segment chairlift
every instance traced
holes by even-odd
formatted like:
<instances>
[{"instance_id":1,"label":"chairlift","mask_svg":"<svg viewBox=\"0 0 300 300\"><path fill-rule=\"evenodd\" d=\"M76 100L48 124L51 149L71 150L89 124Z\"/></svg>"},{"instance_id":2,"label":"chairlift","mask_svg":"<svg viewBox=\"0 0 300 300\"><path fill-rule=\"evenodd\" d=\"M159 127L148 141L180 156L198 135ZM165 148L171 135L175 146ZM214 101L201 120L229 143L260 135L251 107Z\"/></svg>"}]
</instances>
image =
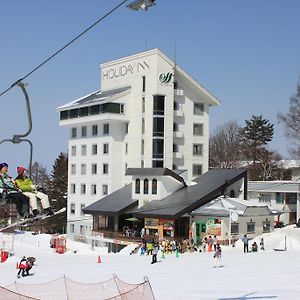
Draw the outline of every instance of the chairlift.
<instances>
[{"instance_id":1,"label":"chairlift","mask_svg":"<svg viewBox=\"0 0 300 300\"><path fill-rule=\"evenodd\" d=\"M0 144L7 142L10 142L14 144L18 144L22 142L26 142L28 143L30 147L29 162L29 169L28 167L29 173L28 171L30 178L31 176L32 164L33 146L32 142L28 139L25 139L30 133L32 129L32 121L30 105L29 97L25 87L25 84L20 80L15 83L15 85L18 85L21 89L25 97L27 114L28 120L28 130L23 134L16 134L10 139L5 139L1 141L0 140Z\"/></svg>"}]
</instances>

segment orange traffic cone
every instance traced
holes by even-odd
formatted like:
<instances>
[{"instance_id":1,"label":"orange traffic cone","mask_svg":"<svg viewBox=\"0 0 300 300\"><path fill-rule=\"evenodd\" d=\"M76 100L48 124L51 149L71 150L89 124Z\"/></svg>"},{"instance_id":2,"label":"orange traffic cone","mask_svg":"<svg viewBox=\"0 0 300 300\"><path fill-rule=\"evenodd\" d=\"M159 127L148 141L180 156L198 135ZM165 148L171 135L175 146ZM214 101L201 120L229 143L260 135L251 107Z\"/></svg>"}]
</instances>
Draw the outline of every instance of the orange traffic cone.
<instances>
[{"instance_id":1,"label":"orange traffic cone","mask_svg":"<svg viewBox=\"0 0 300 300\"><path fill-rule=\"evenodd\" d=\"M99 254L98 256L98 260L97 263L101 263L101 259Z\"/></svg>"}]
</instances>

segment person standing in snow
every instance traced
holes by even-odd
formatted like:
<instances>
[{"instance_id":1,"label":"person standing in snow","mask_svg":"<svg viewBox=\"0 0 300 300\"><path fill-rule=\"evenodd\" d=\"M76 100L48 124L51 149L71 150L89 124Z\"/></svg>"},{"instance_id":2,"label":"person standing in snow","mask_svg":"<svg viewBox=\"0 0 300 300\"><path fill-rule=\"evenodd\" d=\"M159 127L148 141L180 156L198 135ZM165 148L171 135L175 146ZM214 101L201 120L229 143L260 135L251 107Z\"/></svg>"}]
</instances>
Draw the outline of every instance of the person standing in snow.
<instances>
[{"instance_id":1,"label":"person standing in snow","mask_svg":"<svg viewBox=\"0 0 300 300\"><path fill-rule=\"evenodd\" d=\"M20 274L22 273L22 277L26 276L25 275L25 271L28 266L27 260L25 256L23 256L19 263L19 267L18 265L19 270L17 274L17 277L20 278Z\"/></svg>"},{"instance_id":2,"label":"person standing in snow","mask_svg":"<svg viewBox=\"0 0 300 300\"><path fill-rule=\"evenodd\" d=\"M155 243L154 246L152 256L152 260L151 264L153 264L157 262L157 256L159 249L158 243Z\"/></svg>"},{"instance_id":3,"label":"person standing in snow","mask_svg":"<svg viewBox=\"0 0 300 300\"><path fill-rule=\"evenodd\" d=\"M264 241L263 236L260 241L260 248L261 250L265 250L264 245Z\"/></svg>"},{"instance_id":4,"label":"person standing in snow","mask_svg":"<svg viewBox=\"0 0 300 300\"><path fill-rule=\"evenodd\" d=\"M218 245L217 243L216 248L213 258L214 256L214 268L218 267L222 267L221 258L222 250L219 244Z\"/></svg>"},{"instance_id":5,"label":"person standing in snow","mask_svg":"<svg viewBox=\"0 0 300 300\"><path fill-rule=\"evenodd\" d=\"M249 250L248 247L249 240L246 234L245 234L243 238L242 239L242 240L244 244L244 253L248 253Z\"/></svg>"}]
</instances>

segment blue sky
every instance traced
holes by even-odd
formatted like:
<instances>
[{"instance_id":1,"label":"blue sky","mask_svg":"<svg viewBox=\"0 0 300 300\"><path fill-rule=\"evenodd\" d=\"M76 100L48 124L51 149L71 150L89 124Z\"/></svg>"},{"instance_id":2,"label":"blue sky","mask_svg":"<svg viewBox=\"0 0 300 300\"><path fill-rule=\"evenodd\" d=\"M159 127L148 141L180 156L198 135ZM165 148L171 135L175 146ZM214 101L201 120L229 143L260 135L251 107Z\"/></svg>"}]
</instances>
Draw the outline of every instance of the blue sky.
<instances>
[{"instance_id":1,"label":"blue sky","mask_svg":"<svg viewBox=\"0 0 300 300\"><path fill-rule=\"evenodd\" d=\"M211 108L211 132L217 126L231 120L237 120L240 125L244 125L244 121L252 116L261 114L275 124L275 136L269 147L288 158L287 146L288 142L284 136L283 127L277 120L277 112L287 112L289 107L289 98L295 91L300 72L300 55L299 22L300 0L227 0L157 0L157 5L146 12L142 11L138 12L127 9L124 5L51 61L25 80L31 101L33 120L33 130L28 138L34 143L34 151L33 160L42 164L50 171L54 161L60 151L67 151L67 130L58 126L59 118L56 108L72 100L83 96L100 88L100 63L157 47L174 60L176 43L176 63L223 102L220 107ZM97 1L67 0L38 1L3 0L0 7L0 93L43 61L119 3L122 1L108 0ZM11 138L13 134L20 134L27 131L27 122L25 104L20 88L15 87L0 98L2 127L0 131L0 139ZM8 162L12 167L11 174L15 175L14 167L18 165L28 165L29 157L28 145L24 143L17 145L6 143L0 146L0 161Z\"/></svg>"}]
</instances>

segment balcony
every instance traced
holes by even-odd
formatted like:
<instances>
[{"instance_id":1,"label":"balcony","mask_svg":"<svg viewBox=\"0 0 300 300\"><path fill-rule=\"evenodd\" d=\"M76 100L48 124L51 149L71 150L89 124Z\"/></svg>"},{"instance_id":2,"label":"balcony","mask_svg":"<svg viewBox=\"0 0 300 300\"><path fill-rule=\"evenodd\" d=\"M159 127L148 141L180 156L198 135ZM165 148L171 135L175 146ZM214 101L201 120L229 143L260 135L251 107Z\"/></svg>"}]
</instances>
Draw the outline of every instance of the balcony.
<instances>
[{"instance_id":1,"label":"balcony","mask_svg":"<svg viewBox=\"0 0 300 300\"><path fill-rule=\"evenodd\" d=\"M184 136L182 131L173 131L173 137L178 138L183 138Z\"/></svg>"}]
</instances>

